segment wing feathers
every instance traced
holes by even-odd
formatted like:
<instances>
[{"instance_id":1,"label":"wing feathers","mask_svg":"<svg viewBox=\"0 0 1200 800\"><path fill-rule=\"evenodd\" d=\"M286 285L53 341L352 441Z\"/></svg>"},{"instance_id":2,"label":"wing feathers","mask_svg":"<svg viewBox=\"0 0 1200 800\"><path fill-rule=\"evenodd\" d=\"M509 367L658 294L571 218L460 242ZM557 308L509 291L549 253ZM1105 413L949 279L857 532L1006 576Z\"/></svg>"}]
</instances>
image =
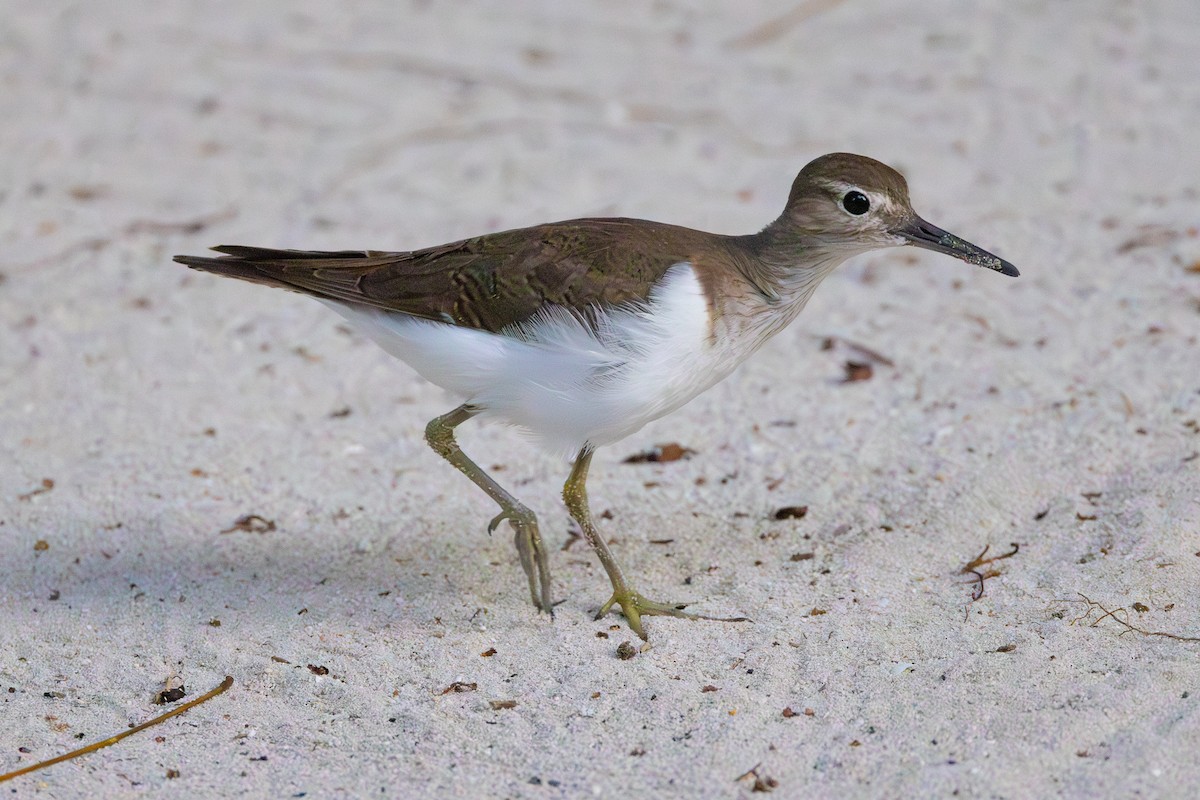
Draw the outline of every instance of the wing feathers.
<instances>
[{"instance_id":1,"label":"wing feathers","mask_svg":"<svg viewBox=\"0 0 1200 800\"><path fill-rule=\"evenodd\" d=\"M696 262L697 250L713 244L713 235L656 223L621 219L584 219L498 233L411 252L357 251L304 251L225 245L212 248L223 255L216 257L176 256L174 260L195 269L344 302L365 305L496 333L520 324L548 306L561 306L588 317L594 309L647 300L654 285L675 262Z\"/></svg>"}]
</instances>

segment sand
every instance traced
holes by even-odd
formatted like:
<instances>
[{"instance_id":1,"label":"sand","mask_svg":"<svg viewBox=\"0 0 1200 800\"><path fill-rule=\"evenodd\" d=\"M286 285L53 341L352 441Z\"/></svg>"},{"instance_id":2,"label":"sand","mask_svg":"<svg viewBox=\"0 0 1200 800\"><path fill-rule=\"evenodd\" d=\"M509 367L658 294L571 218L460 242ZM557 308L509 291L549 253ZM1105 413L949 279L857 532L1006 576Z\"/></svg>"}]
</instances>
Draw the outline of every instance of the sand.
<instances>
[{"instance_id":1,"label":"sand","mask_svg":"<svg viewBox=\"0 0 1200 800\"><path fill-rule=\"evenodd\" d=\"M551 3L5 3L0 44L0 772L115 734L162 711L151 699L173 680L195 697L232 675L229 692L119 745L0 786L17 797L750 797L757 786L783 797L1194 797L1200 794L1200 248L1200 11L1193 2L1053 2ZM422 443L425 421L455 404L309 299L190 272L169 260L223 242L287 247L406 249L553 219L620 213L733 234L754 231L778 214L795 172L812 157L834 150L860 151L901 168L923 216L1019 265L1016 281L911 248L850 261L825 283L803 315L722 385L596 457L589 488L607 537L643 592L753 624L650 619L651 647L622 661L618 645L638 642L618 616L591 620L609 586L594 557L572 538L557 492L569 466L502 427L463 426L462 444L540 515L555 569L556 618L534 612L508 533L485 534L495 507ZM623 464L625 457L673 441L697 452L671 464ZM848 360L872 365L869 380L844 382ZM962 572L983 551L1010 557ZM773 519L786 506L808 506L802 519Z\"/></svg>"}]
</instances>

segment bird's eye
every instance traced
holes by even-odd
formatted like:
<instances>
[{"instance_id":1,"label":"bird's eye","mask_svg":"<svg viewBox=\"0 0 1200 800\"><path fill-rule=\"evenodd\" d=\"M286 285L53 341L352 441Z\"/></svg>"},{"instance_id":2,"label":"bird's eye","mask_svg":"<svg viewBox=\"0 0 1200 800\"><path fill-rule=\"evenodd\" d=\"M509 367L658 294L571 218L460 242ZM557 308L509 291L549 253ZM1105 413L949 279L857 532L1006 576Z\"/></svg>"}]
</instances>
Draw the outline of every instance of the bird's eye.
<instances>
[{"instance_id":1,"label":"bird's eye","mask_svg":"<svg viewBox=\"0 0 1200 800\"><path fill-rule=\"evenodd\" d=\"M842 207L849 213L856 216L865 214L870 208L870 201L861 191L849 191L842 199Z\"/></svg>"}]
</instances>

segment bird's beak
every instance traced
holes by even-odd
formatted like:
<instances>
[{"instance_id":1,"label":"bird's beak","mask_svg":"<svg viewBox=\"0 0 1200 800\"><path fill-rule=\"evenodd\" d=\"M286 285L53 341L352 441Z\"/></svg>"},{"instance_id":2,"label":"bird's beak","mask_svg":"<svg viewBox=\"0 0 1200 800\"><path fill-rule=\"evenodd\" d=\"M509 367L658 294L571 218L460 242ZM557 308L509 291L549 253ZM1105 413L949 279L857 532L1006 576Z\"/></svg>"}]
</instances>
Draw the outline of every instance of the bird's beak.
<instances>
[{"instance_id":1,"label":"bird's beak","mask_svg":"<svg viewBox=\"0 0 1200 800\"><path fill-rule=\"evenodd\" d=\"M906 240L908 244L952 256L971 264L993 270L1009 276L1017 277L1020 273L1014 265L914 215L910 222L893 232Z\"/></svg>"}]
</instances>

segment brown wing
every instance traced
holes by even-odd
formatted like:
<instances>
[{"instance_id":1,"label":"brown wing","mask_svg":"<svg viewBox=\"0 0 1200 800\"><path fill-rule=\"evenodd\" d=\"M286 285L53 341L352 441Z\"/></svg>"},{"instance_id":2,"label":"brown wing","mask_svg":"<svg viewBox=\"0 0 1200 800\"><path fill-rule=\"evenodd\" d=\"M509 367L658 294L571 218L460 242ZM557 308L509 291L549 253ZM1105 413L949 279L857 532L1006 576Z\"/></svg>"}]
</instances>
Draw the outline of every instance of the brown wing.
<instances>
[{"instance_id":1,"label":"brown wing","mask_svg":"<svg viewBox=\"0 0 1200 800\"><path fill-rule=\"evenodd\" d=\"M647 298L654 283L674 264L692 259L705 234L683 228L638 220L613 218L575 220L497 233L412 252L347 251L312 252L237 246L213 247L222 257L176 256L174 260L192 268L341 301L364 304L420 317L496 332L527 319L547 303L568 307L587 315L590 309Z\"/></svg>"}]
</instances>

